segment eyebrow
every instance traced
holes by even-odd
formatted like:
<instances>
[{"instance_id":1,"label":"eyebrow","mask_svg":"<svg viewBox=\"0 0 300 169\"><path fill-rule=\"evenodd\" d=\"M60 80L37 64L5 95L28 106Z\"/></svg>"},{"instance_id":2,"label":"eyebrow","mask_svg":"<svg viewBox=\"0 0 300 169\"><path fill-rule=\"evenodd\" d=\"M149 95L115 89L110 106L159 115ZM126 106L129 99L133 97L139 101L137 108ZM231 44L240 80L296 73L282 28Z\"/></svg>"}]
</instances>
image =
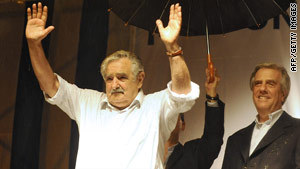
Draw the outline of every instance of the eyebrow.
<instances>
[{"instance_id":1,"label":"eyebrow","mask_svg":"<svg viewBox=\"0 0 300 169\"><path fill-rule=\"evenodd\" d=\"M114 75L118 76L125 76L123 75L127 76L127 74L125 73L117 73ZM112 76L114 74L107 74L107 77Z\"/></svg>"},{"instance_id":2,"label":"eyebrow","mask_svg":"<svg viewBox=\"0 0 300 169\"><path fill-rule=\"evenodd\" d=\"M254 80L254 84L259 83L257 82L262 82L262 80Z\"/></svg>"},{"instance_id":3,"label":"eyebrow","mask_svg":"<svg viewBox=\"0 0 300 169\"><path fill-rule=\"evenodd\" d=\"M273 80L268 80L265 82L269 82L276 83L277 85L277 81Z\"/></svg>"},{"instance_id":4,"label":"eyebrow","mask_svg":"<svg viewBox=\"0 0 300 169\"><path fill-rule=\"evenodd\" d=\"M271 80L266 80L267 84L269 82L277 83L277 81L275 80L269 79ZM258 83L264 81L262 80L254 80L254 83Z\"/></svg>"},{"instance_id":5,"label":"eyebrow","mask_svg":"<svg viewBox=\"0 0 300 169\"><path fill-rule=\"evenodd\" d=\"M125 73L117 73L116 76L129 76Z\"/></svg>"}]
</instances>

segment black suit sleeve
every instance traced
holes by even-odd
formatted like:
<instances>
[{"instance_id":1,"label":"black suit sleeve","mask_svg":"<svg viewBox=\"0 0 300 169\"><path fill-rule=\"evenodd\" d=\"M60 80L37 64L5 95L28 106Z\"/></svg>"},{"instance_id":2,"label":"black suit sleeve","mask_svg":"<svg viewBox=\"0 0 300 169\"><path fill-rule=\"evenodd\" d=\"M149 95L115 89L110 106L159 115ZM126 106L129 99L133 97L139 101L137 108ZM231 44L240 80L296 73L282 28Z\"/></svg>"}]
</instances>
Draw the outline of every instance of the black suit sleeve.
<instances>
[{"instance_id":1,"label":"black suit sleeve","mask_svg":"<svg viewBox=\"0 0 300 169\"><path fill-rule=\"evenodd\" d=\"M201 139L197 139L197 148L196 155L198 162L198 168L201 169L209 169L213 163L216 158L217 158L223 143L224 127L224 109L225 105L222 101L218 101L218 107L212 107L208 106L206 101L205 112L205 123L203 135Z\"/></svg>"},{"instance_id":2,"label":"black suit sleeve","mask_svg":"<svg viewBox=\"0 0 300 169\"><path fill-rule=\"evenodd\" d=\"M300 129L300 119L296 119L297 123L296 127L297 126L296 130L298 134L297 141L296 141L295 156L295 162L297 167L295 168L300 169L300 133L299 135Z\"/></svg>"},{"instance_id":3,"label":"black suit sleeve","mask_svg":"<svg viewBox=\"0 0 300 169\"><path fill-rule=\"evenodd\" d=\"M229 152L233 149L232 145L232 141L230 136L227 141L226 148L223 161L222 168L223 169L232 169L230 165L231 164L233 163L231 156L232 158L232 152Z\"/></svg>"},{"instance_id":4,"label":"black suit sleeve","mask_svg":"<svg viewBox=\"0 0 300 169\"><path fill-rule=\"evenodd\" d=\"M206 161L204 166L199 165L199 168L210 168L213 163L213 161L217 158L223 143L224 127L224 108L225 106L223 102L219 100L218 103L219 107L211 107L207 105L207 101L205 104L206 104L205 109L205 122L204 131L203 135L201 139L205 142L205 155L198 151L198 155L203 155Z\"/></svg>"}]
</instances>

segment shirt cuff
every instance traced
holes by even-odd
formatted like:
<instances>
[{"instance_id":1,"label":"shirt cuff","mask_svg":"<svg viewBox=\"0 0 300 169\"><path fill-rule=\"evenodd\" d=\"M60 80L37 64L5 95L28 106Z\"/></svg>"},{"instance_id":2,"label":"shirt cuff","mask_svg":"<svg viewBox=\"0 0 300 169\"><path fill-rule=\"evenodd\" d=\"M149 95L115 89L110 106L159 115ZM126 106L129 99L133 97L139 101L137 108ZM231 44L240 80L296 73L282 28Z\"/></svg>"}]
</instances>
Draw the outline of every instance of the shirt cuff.
<instances>
[{"instance_id":1,"label":"shirt cuff","mask_svg":"<svg viewBox=\"0 0 300 169\"><path fill-rule=\"evenodd\" d=\"M191 91L187 94L179 94L172 91L171 88L172 82L170 81L167 85L168 91L170 94L171 99L173 99L177 101L184 101L195 100L199 97L200 93L200 90L199 85L193 82L191 82Z\"/></svg>"},{"instance_id":2,"label":"shirt cuff","mask_svg":"<svg viewBox=\"0 0 300 169\"><path fill-rule=\"evenodd\" d=\"M210 107L219 107L217 100L216 102L208 102L207 100L207 105Z\"/></svg>"}]
</instances>

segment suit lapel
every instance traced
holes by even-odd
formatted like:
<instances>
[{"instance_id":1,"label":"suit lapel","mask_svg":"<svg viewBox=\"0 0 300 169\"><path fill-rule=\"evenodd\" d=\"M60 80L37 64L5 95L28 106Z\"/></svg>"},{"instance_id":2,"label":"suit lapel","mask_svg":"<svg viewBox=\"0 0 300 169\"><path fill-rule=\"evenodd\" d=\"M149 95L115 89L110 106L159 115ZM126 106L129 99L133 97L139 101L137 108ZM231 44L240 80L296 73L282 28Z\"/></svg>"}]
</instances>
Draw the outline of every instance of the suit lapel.
<instances>
[{"instance_id":1,"label":"suit lapel","mask_svg":"<svg viewBox=\"0 0 300 169\"><path fill-rule=\"evenodd\" d=\"M183 151L183 147L179 142L178 145L175 146L174 150L170 156L167 162L166 169L168 169L172 167L178 160L182 155Z\"/></svg>"},{"instance_id":2,"label":"suit lapel","mask_svg":"<svg viewBox=\"0 0 300 169\"><path fill-rule=\"evenodd\" d=\"M242 134L241 139L241 144L240 142L241 148L241 154L244 161L245 162L247 162L249 157L250 146L251 140L253 129L255 125L255 122L254 122L249 126L247 127L243 133L240 134Z\"/></svg>"},{"instance_id":3,"label":"suit lapel","mask_svg":"<svg viewBox=\"0 0 300 169\"><path fill-rule=\"evenodd\" d=\"M283 112L283 113L279 119L275 123L263 138L258 145L252 154L255 154L256 151L258 151L263 148L267 146L277 139L279 137L285 133L285 129L289 126L291 126L291 121L290 123L291 118L289 116L286 112Z\"/></svg>"}]
</instances>

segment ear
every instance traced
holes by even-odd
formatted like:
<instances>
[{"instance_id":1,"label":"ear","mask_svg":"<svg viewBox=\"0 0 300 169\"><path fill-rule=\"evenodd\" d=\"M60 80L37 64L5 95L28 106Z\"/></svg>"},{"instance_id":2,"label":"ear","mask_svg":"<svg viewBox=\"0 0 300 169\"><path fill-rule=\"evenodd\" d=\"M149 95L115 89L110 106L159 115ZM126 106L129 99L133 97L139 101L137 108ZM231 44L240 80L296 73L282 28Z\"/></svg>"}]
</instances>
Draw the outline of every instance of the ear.
<instances>
[{"instance_id":1,"label":"ear","mask_svg":"<svg viewBox=\"0 0 300 169\"><path fill-rule=\"evenodd\" d=\"M138 88L140 89L142 87L144 78L145 78L145 72L140 72L137 77Z\"/></svg>"},{"instance_id":2,"label":"ear","mask_svg":"<svg viewBox=\"0 0 300 169\"><path fill-rule=\"evenodd\" d=\"M281 100L282 106L284 104L286 96L287 96L287 93L286 92L282 92Z\"/></svg>"}]
</instances>

